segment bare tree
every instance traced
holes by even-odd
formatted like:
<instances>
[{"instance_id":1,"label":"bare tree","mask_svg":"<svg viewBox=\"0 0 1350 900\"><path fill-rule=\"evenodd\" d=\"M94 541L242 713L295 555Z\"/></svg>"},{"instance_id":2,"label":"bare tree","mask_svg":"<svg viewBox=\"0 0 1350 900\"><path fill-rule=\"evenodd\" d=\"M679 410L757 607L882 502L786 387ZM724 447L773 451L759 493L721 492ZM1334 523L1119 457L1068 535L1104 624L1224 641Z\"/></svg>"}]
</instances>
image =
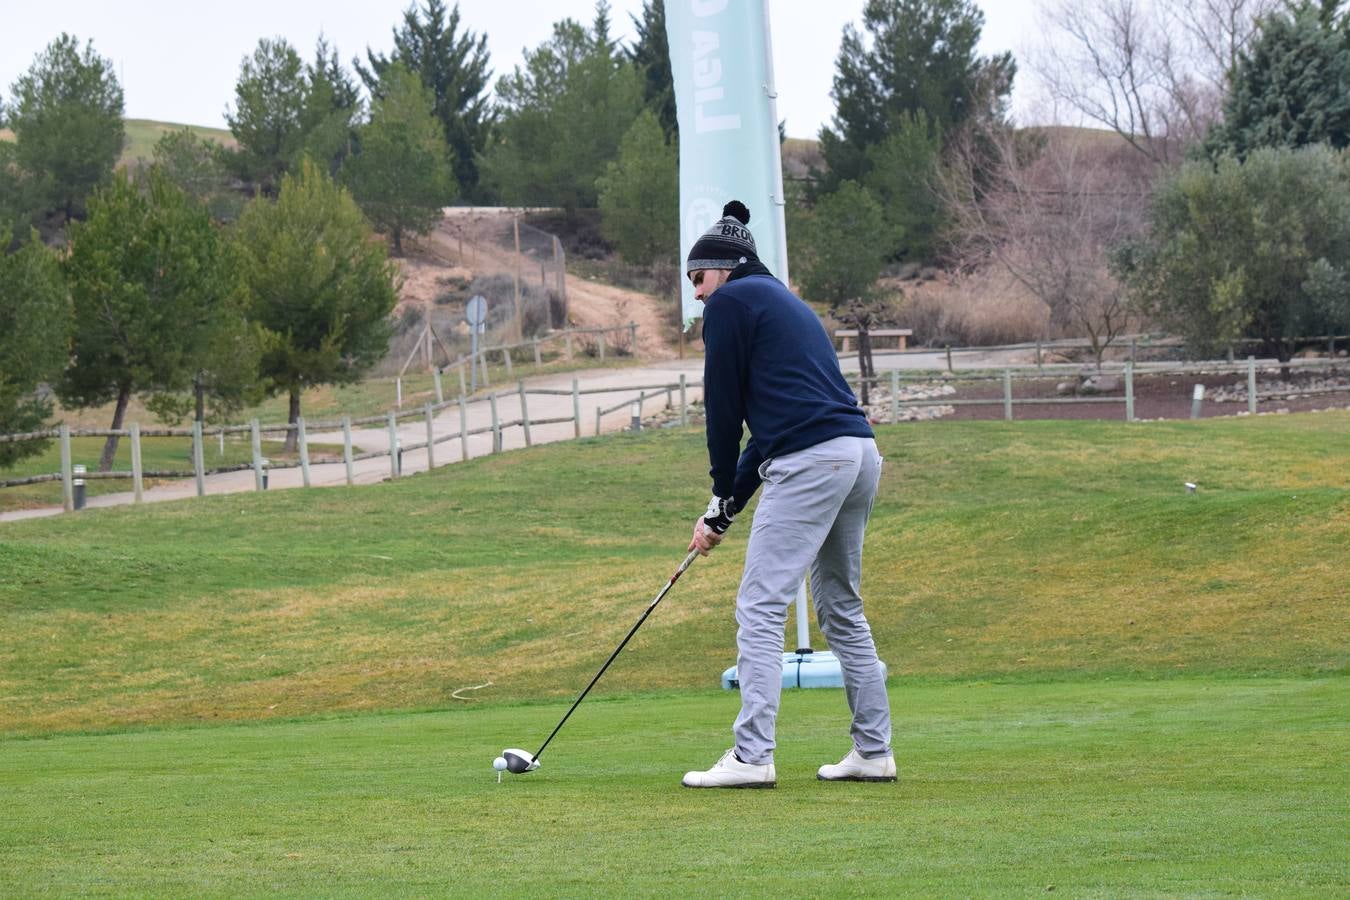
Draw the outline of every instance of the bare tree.
<instances>
[{"instance_id":1,"label":"bare tree","mask_svg":"<svg viewBox=\"0 0 1350 900\"><path fill-rule=\"evenodd\" d=\"M954 253L967 269L999 265L1050 309L1050 327L1063 334L1087 337L1099 368L1106 349L1131 323L1123 289L1107 268L1112 247L1141 230L1153 165L1114 141L1072 129L1050 128L986 135L977 151L969 141L958 144L939 186L953 218ZM979 165L992 167L981 175Z\"/></svg>"},{"instance_id":2,"label":"bare tree","mask_svg":"<svg viewBox=\"0 0 1350 900\"><path fill-rule=\"evenodd\" d=\"M1202 138L1219 116L1233 64L1256 30L1256 18L1275 7L1278 0L1075 0L1045 0L1042 9L1044 45L1030 53L1031 69L1038 74L1055 108L1057 122L1066 112L1114 131L1152 163L1166 165L1179 162L1187 146Z\"/></svg>"}]
</instances>

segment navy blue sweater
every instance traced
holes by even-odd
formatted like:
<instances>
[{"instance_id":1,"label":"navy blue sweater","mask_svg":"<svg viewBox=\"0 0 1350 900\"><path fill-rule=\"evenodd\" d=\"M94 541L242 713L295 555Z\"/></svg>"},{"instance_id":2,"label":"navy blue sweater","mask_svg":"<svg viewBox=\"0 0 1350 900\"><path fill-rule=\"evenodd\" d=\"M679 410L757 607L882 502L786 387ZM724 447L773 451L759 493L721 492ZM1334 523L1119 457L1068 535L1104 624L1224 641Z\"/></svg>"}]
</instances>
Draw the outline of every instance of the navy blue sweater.
<instances>
[{"instance_id":1,"label":"navy blue sweater","mask_svg":"<svg viewBox=\"0 0 1350 900\"><path fill-rule=\"evenodd\" d=\"M707 299L704 313L706 434L715 496L734 498L737 508L744 508L759 486L758 469L764 460L791 453L840 436L873 437L872 429L841 373L837 356L819 317L755 260L736 267L728 281ZM740 453L743 422L749 427L751 438Z\"/></svg>"}]
</instances>

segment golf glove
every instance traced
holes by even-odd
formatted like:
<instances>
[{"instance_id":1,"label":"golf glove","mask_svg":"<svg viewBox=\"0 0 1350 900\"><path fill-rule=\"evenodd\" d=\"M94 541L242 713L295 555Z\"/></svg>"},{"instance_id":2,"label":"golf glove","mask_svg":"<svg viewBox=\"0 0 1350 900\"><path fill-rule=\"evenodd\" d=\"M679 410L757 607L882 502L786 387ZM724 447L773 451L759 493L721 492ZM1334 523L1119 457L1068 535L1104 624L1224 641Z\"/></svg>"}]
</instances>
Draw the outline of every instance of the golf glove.
<instances>
[{"instance_id":1,"label":"golf glove","mask_svg":"<svg viewBox=\"0 0 1350 900\"><path fill-rule=\"evenodd\" d=\"M720 535L724 534L733 522L737 509L733 498L721 498L713 495L703 518L706 527Z\"/></svg>"}]
</instances>

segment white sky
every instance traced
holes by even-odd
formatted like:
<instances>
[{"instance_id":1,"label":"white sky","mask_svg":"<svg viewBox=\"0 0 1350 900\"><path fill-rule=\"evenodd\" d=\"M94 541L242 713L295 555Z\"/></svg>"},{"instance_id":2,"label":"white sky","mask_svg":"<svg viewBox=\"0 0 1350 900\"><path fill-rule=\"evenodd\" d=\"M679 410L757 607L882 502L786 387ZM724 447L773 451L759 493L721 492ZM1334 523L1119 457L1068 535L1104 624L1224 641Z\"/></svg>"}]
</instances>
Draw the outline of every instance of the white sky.
<instances>
[{"instance_id":1,"label":"white sky","mask_svg":"<svg viewBox=\"0 0 1350 900\"><path fill-rule=\"evenodd\" d=\"M223 128L241 61L263 37L284 36L309 60L321 31L337 50L345 67L368 46L385 53L392 47L391 30L411 0L234 0L224 3L195 0L46 0L0 0L0 96L8 100L11 85L31 64L35 55L63 31L93 42L96 52L114 62L124 90L127 117ZM779 112L791 137L814 137L833 114L830 90L843 25L860 22L864 0L769 0ZM494 79L523 61L522 48L533 48L548 38L553 21L569 16L590 23L594 13L594 0L460 0L461 23L476 34L487 34ZM981 50L985 54L1011 50L1018 56L1034 36L1035 0L978 0L986 18ZM641 0L611 0L615 35L626 41L634 35L629 14L640 14ZM1023 64L1015 85L1014 114L1024 121L1031 106L1029 73Z\"/></svg>"}]
</instances>

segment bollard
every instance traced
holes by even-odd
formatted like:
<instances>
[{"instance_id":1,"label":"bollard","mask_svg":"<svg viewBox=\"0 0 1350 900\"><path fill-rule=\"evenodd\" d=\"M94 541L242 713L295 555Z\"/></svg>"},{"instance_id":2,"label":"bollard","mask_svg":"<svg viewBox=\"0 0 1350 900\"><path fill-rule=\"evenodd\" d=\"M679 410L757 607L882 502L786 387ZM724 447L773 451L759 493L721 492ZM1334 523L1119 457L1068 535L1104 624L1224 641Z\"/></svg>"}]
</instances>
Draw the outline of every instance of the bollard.
<instances>
[{"instance_id":1,"label":"bollard","mask_svg":"<svg viewBox=\"0 0 1350 900\"><path fill-rule=\"evenodd\" d=\"M1011 383L1011 371L1006 369L1003 371L1003 399L1005 420L1010 421L1013 419L1012 390Z\"/></svg>"},{"instance_id":2,"label":"bollard","mask_svg":"<svg viewBox=\"0 0 1350 900\"><path fill-rule=\"evenodd\" d=\"M1197 419L1200 417L1201 407L1205 393L1205 386L1197 383L1194 387L1190 419Z\"/></svg>"},{"instance_id":3,"label":"bollard","mask_svg":"<svg viewBox=\"0 0 1350 900\"><path fill-rule=\"evenodd\" d=\"M502 451L502 433L497 406L497 398L495 393L489 395L490 412L491 416L492 453L498 453Z\"/></svg>"},{"instance_id":4,"label":"bollard","mask_svg":"<svg viewBox=\"0 0 1350 900\"><path fill-rule=\"evenodd\" d=\"M264 457L259 457L259 466L261 473L261 489L265 491L269 486L269 466L270 462L268 458Z\"/></svg>"},{"instance_id":5,"label":"bollard","mask_svg":"<svg viewBox=\"0 0 1350 900\"><path fill-rule=\"evenodd\" d=\"M687 403L687 376L681 372L679 385L680 397L680 423L682 427L689 425Z\"/></svg>"},{"instance_id":6,"label":"bollard","mask_svg":"<svg viewBox=\"0 0 1350 900\"><path fill-rule=\"evenodd\" d=\"M642 412L642 394L638 400L634 401L631 407L630 412L631 419L630 426L630 431L638 432L642 430L641 422Z\"/></svg>"},{"instance_id":7,"label":"bollard","mask_svg":"<svg viewBox=\"0 0 1350 900\"><path fill-rule=\"evenodd\" d=\"M85 475L87 470L85 464L74 464L72 468L73 480L73 506L76 511L84 509L86 504L86 484Z\"/></svg>"}]
</instances>

